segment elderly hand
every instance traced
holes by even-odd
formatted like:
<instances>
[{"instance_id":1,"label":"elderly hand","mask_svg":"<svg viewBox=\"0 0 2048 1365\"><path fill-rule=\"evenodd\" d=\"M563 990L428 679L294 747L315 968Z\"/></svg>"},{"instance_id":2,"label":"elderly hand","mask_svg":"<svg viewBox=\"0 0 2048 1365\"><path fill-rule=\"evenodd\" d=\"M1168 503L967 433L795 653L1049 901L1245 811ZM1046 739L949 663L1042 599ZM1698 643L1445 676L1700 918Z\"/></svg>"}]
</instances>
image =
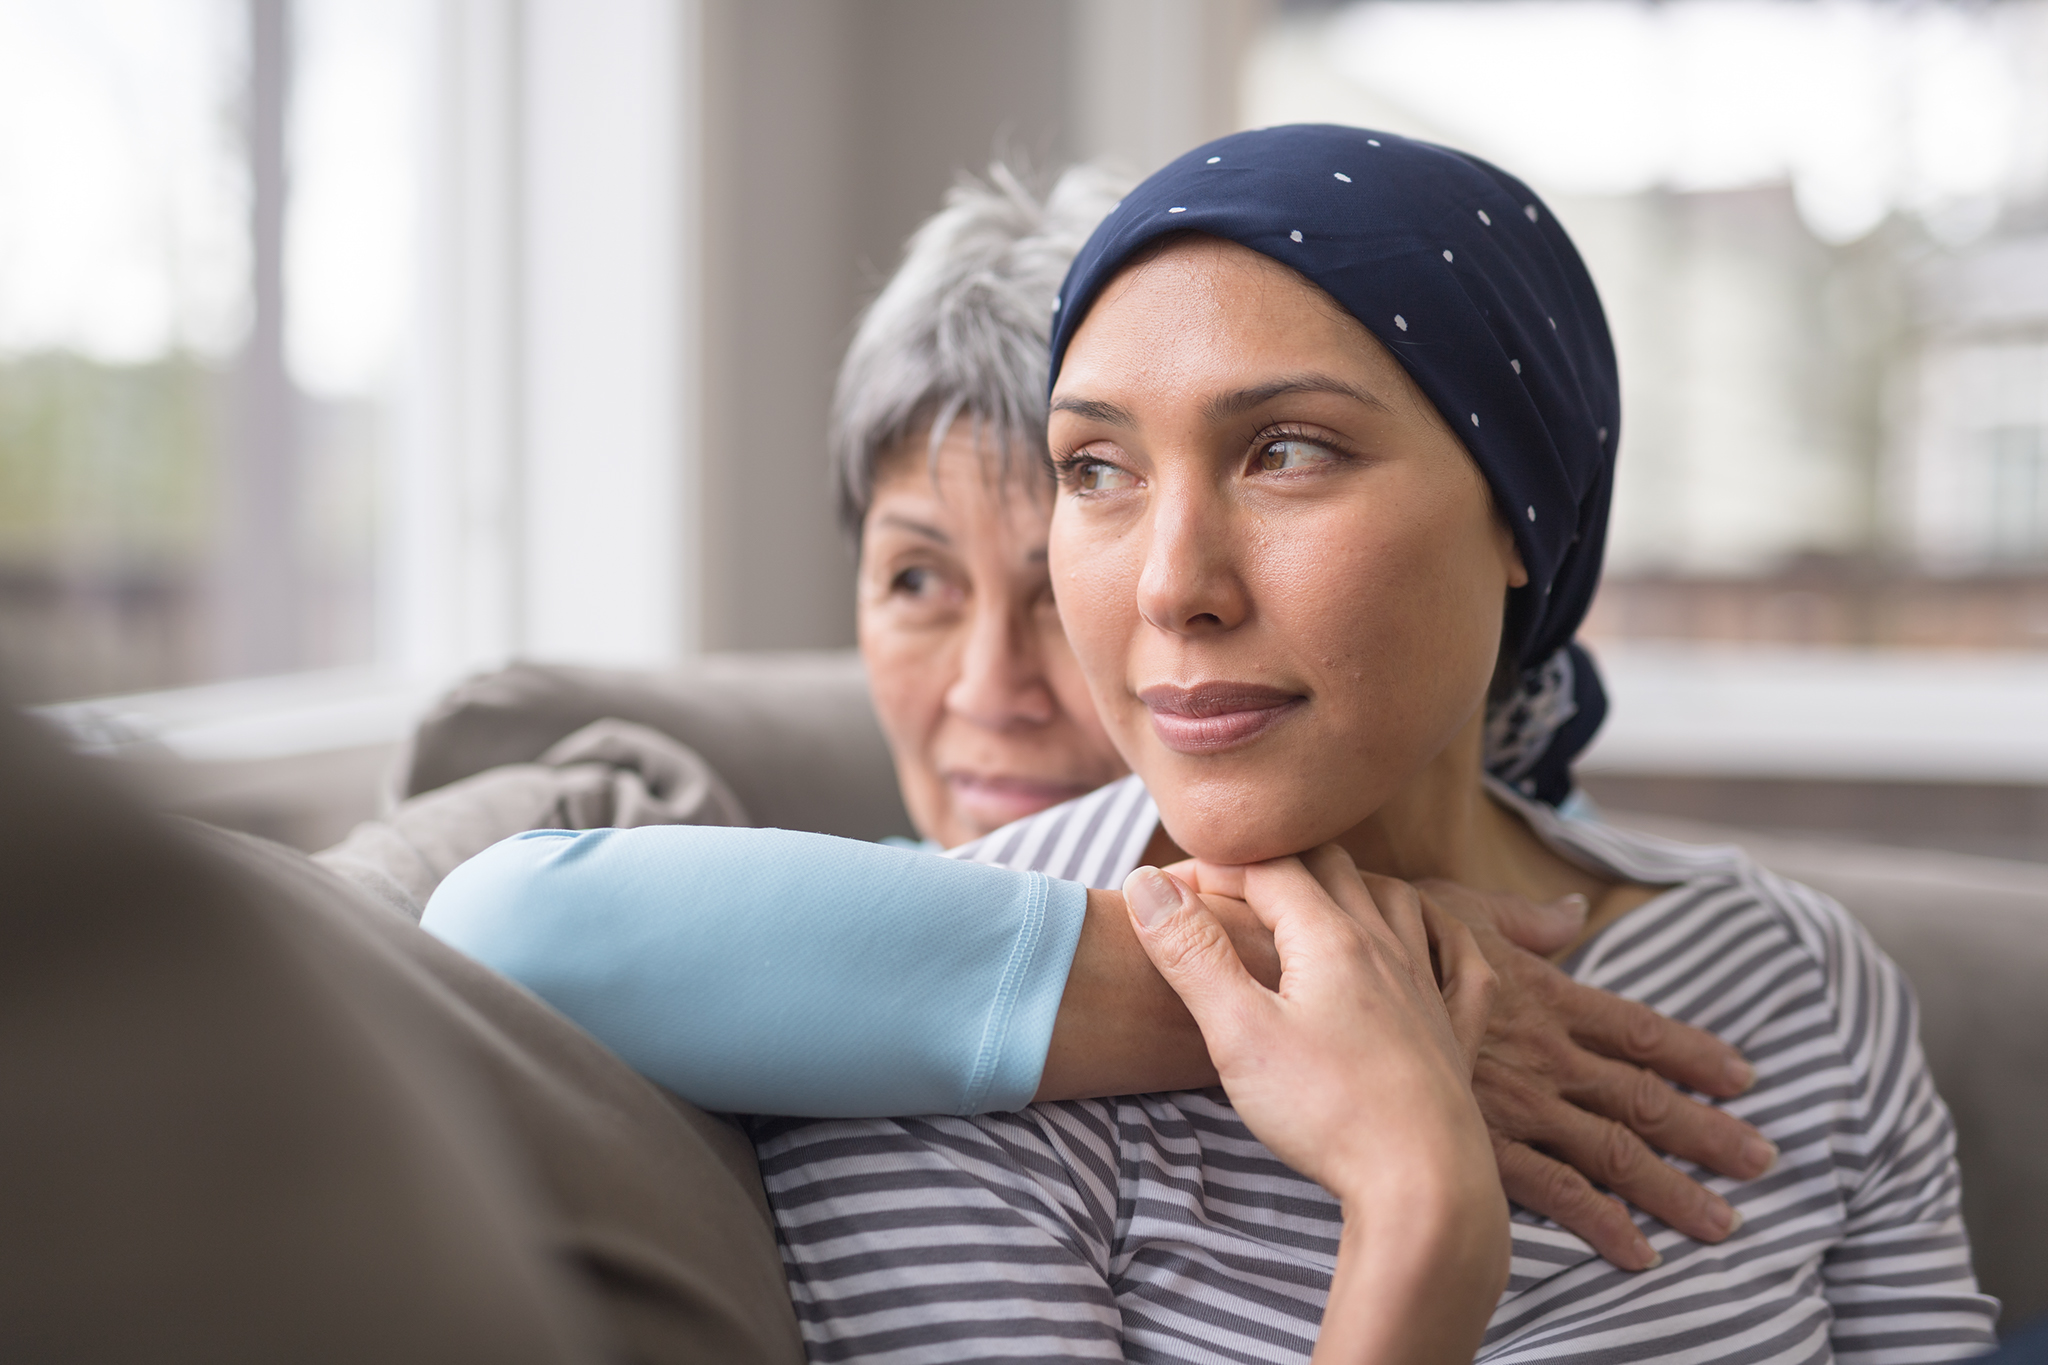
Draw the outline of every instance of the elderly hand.
<instances>
[{"instance_id":1,"label":"elderly hand","mask_svg":"<svg viewBox=\"0 0 2048 1365\"><path fill-rule=\"evenodd\" d=\"M1652 1146L1737 1179L1755 1178L1775 1164L1778 1150L1748 1123L1676 1092L1667 1080L1711 1096L1730 1097L1747 1090L1755 1074L1736 1049L1703 1031L1675 1022L1638 1003L1575 982L1538 953L1560 950L1576 937L1584 917L1583 901L1564 912L1442 881L1425 881L1417 888L1425 902L1467 924L1499 981L1474 1077L1474 1092L1492 1132L1504 1187L1512 1200L1578 1233L1615 1266L1646 1269L1659 1260L1621 1205L1595 1188L1597 1183L1693 1238L1719 1243L1740 1224L1728 1203L1658 1158Z\"/></svg>"},{"instance_id":2,"label":"elderly hand","mask_svg":"<svg viewBox=\"0 0 2048 1365\"><path fill-rule=\"evenodd\" d=\"M1452 916L1468 927L1496 977L1493 1002L1478 1049L1472 1088L1492 1135L1503 1187L1513 1201L1570 1229L1621 1269L1648 1269L1660 1260L1635 1226L1625 1205L1601 1192L1596 1183L1693 1238L1718 1243L1740 1226L1730 1205L1659 1158L1651 1145L1734 1178L1755 1178L1775 1164L1777 1150L1751 1126L1713 1107L1679 1095L1660 1076L1712 1096L1733 1096L1746 1090L1754 1075L1737 1050L1709 1034L1663 1017L1645 1006L1577 983L1538 954L1567 947L1585 922L1583 898L1543 907L1511 895L1476 892L1450 882L1428 881L1419 888L1375 874L1355 873L1367 896L1395 921L1406 922L1431 912ZM1207 896L1243 896L1243 869L1188 861L1169 869Z\"/></svg>"}]
</instances>

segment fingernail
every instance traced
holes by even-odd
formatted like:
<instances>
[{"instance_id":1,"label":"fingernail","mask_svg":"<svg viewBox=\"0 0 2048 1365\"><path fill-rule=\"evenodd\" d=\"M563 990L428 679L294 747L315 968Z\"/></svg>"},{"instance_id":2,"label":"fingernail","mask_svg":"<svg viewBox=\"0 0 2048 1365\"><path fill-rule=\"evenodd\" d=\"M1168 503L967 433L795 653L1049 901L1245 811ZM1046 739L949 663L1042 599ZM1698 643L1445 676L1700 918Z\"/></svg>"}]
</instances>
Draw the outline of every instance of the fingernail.
<instances>
[{"instance_id":1,"label":"fingernail","mask_svg":"<svg viewBox=\"0 0 2048 1365\"><path fill-rule=\"evenodd\" d=\"M1661 1253L1656 1252L1644 1238L1639 1236L1636 1240L1636 1250L1640 1268L1644 1270L1654 1269L1662 1263Z\"/></svg>"},{"instance_id":2,"label":"fingernail","mask_svg":"<svg viewBox=\"0 0 2048 1365\"><path fill-rule=\"evenodd\" d=\"M1726 1063L1725 1074L1728 1085L1738 1094L1747 1092L1755 1083L1756 1075L1754 1067L1746 1061L1738 1058L1731 1058Z\"/></svg>"},{"instance_id":3,"label":"fingernail","mask_svg":"<svg viewBox=\"0 0 2048 1365\"><path fill-rule=\"evenodd\" d=\"M1141 924L1148 928L1154 927L1179 904L1178 892L1166 875L1157 869L1148 867L1137 870L1126 882L1125 895L1132 912Z\"/></svg>"},{"instance_id":4,"label":"fingernail","mask_svg":"<svg viewBox=\"0 0 2048 1365\"><path fill-rule=\"evenodd\" d=\"M1583 917L1588 911L1589 905L1588 897L1580 893L1570 893L1557 899L1552 904L1560 910Z\"/></svg>"},{"instance_id":5,"label":"fingernail","mask_svg":"<svg viewBox=\"0 0 2048 1365\"><path fill-rule=\"evenodd\" d=\"M1746 1162L1759 1176L1774 1168L1781 1153L1776 1145L1760 1137L1752 1137L1744 1140L1742 1154Z\"/></svg>"},{"instance_id":6,"label":"fingernail","mask_svg":"<svg viewBox=\"0 0 2048 1365\"><path fill-rule=\"evenodd\" d=\"M1725 1238L1733 1234L1742 1224L1742 1216L1734 1207L1723 1202L1718 1202L1711 1208L1710 1219L1718 1237Z\"/></svg>"}]
</instances>

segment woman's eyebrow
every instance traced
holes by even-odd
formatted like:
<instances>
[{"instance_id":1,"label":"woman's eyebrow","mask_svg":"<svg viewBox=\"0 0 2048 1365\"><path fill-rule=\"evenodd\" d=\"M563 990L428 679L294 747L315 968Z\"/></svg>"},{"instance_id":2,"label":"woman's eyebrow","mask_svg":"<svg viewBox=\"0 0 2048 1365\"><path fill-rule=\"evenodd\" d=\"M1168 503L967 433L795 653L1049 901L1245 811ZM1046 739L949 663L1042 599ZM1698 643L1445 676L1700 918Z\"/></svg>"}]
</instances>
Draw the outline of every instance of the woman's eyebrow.
<instances>
[{"instance_id":1,"label":"woman's eyebrow","mask_svg":"<svg viewBox=\"0 0 2048 1365\"><path fill-rule=\"evenodd\" d=\"M896 513L884 513L877 517L877 527L884 526L908 532L941 545L951 547L951 539L945 532L930 524L916 521Z\"/></svg>"},{"instance_id":2,"label":"woman's eyebrow","mask_svg":"<svg viewBox=\"0 0 2048 1365\"><path fill-rule=\"evenodd\" d=\"M1278 397L1299 393L1328 393L1348 398L1361 404L1385 412L1393 411L1386 402L1368 390L1333 376L1312 373L1284 377L1262 384L1214 396L1205 403L1205 415L1212 424L1239 415Z\"/></svg>"},{"instance_id":3,"label":"woman's eyebrow","mask_svg":"<svg viewBox=\"0 0 2048 1365\"><path fill-rule=\"evenodd\" d=\"M1111 403L1080 398L1055 399L1051 404L1051 411L1072 413L1082 417L1109 425L1128 427L1137 425L1129 410Z\"/></svg>"}]
</instances>

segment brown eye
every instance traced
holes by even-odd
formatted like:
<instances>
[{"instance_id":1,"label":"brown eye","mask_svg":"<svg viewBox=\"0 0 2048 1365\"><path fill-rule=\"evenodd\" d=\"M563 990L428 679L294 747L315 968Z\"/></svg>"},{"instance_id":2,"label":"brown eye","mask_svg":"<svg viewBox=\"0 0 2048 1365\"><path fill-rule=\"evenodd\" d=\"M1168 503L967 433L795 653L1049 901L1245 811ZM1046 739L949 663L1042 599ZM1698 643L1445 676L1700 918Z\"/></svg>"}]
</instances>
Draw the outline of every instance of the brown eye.
<instances>
[{"instance_id":1,"label":"brown eye","mask_svg":"<svg viewBox=\"0 0 2048 1365\"><path fill-rule=\"evenodd\" d=\"M1072 475L1073 487L1079 492L1094 492L1107 491L1135 486L1136 478L1127 471L1103 461L1084 461L1074 466Z\"/></svg>"},{"instance_id":2,"label":"brown eye","mask_svg":"<svg viewBox=\"0 0 2048 1365\"><path fill-rule=\"evenodd\" d=\"M932 585L934 576L928 568L914 566L901 570L891 579L890 593L916 597L925 595Z\"/></svg>"},{"instance_id":3,"label":"brown eye","mask_svg":"<svg viewBox=\"0 0 2048 1365\"><path fill-rule=\"evenodd\" d=\"M1316 443L1295 438L1284 438L1266 443L1259 452L1259 465L1262 471L1274 472L1334 461L1340 457L1328 448Z\"/></svg>"}]
</instances>

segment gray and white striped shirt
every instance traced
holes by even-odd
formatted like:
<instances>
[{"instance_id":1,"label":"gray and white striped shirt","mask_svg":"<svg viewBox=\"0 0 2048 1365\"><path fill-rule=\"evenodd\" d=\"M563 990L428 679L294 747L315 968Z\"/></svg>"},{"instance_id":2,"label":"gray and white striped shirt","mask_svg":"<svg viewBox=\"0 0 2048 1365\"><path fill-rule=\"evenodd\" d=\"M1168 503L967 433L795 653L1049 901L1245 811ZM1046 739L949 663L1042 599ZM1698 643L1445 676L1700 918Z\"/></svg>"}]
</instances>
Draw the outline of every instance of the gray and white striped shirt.
<instances>
[{"instance_id":1,"label":"gray and white striped shirt","mask_svg":"<svg viewBox=\"0 0 2048 1365\"><path fill-rule=\"evenodd\" d=\"M1488 1362L1733 1362L1780 1365L1834 1358L1873 1365L1964 1358L1989 1347L1996 1303L1977 1293L1961 1220L1952 1128L1917 1046L1913 1000L1897 970L1833 901L1754 866L1738 849L1692 847L1559 817L1496 789L1554 850L1613 876L1671 888L1598 934L1569 964L1574 976L1715 1032L1742 1048L1759 1072L1754 1089L1725 1105L1780 1145L1781 1164L1764 1178L1740 1184L1679 1164L1732 1201L1747 1221L1725 1244L1712 1247L1639 1219L1664 1264L1640 1275L1616 1271L1559 1225L1516 1210L1511 1277L1478 1358ZM1238 1119L1221 1090L1039 1105L1015 1114L887 1120L761 1121L755 1136L794 1300L812 1361L958 1362L1034 1359L1218 1362L1305 1362L1312 1348L1337 1251L1341 1217L1334 1199L1272 1157ZM1112 888L1136 865L1157 824L1156 808L1135 776L1000 830L954 855Z\"/></svg>"}]
</instances>

